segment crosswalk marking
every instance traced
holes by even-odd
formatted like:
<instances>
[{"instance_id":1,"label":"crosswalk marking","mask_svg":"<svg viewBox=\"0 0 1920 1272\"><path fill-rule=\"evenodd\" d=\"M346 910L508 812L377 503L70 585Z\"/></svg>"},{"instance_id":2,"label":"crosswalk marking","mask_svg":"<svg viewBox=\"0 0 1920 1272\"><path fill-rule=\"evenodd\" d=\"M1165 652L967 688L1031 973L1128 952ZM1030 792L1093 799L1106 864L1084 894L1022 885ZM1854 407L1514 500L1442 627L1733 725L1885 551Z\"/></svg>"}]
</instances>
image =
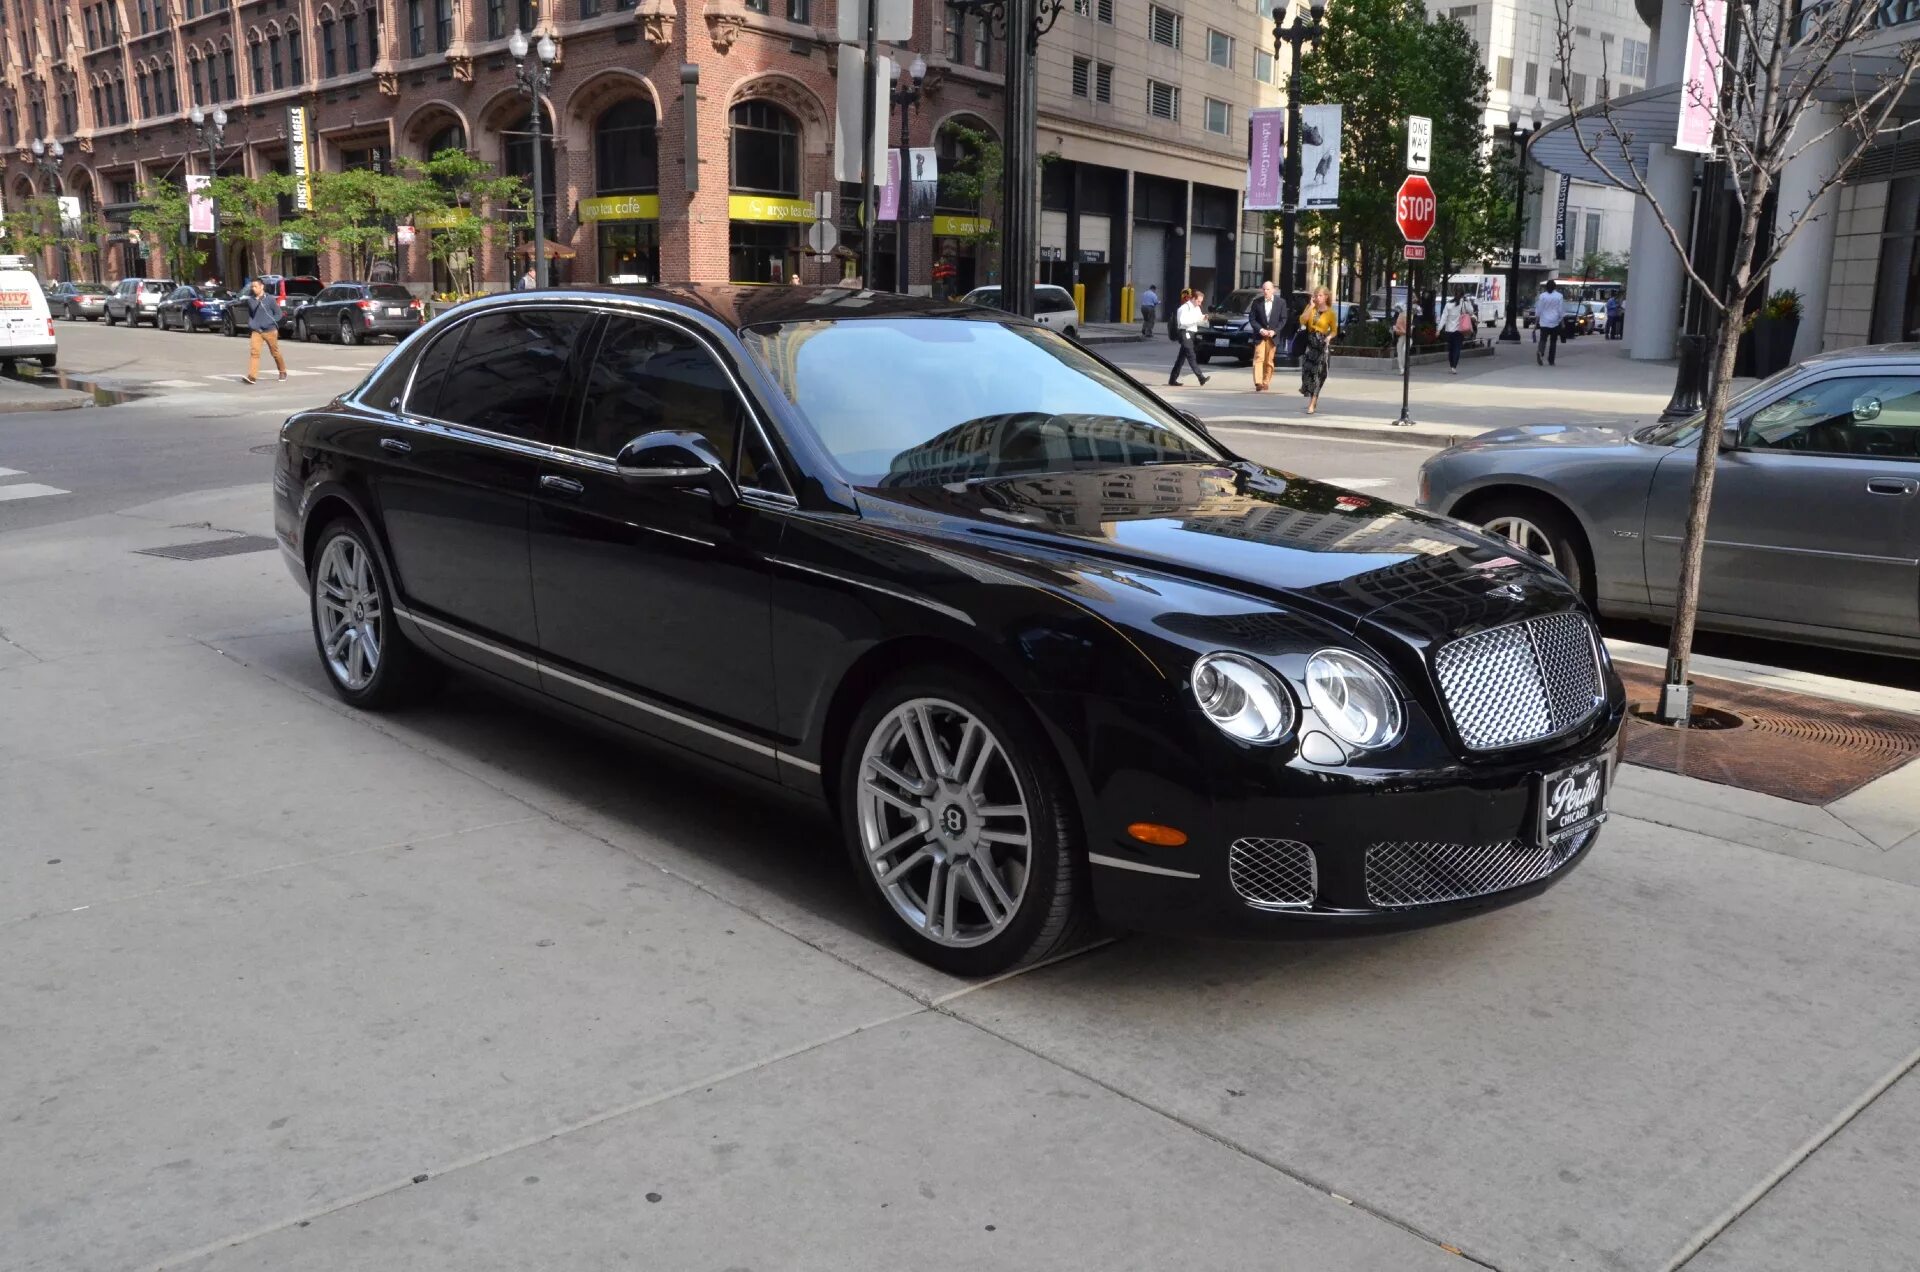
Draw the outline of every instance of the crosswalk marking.
<instances>
[{"instance_id":1,"label":"crosswalk marking","mask_svg":"<svg viewBox=\"0 0 1920 1272\"><path fill-rule=\"evenodd\" d=\"M356 371L363 371L368 368L363 365L317 364L313 364L313 369L317 371L347 372Z\"/></svg>"},{"instance_id":2,"label":"crosswalk marking","mask_svg":"<svg viewBox=\"0 0 1920 1272\"><path fill-rule=\"evenodd\" d=\"M7 477L24 475L23 471L0 467L0 478Z\"/></svg>"},{"instance_id":3,"label":"crosswalk marking","mask_svg":"<svg viewBox=\"0 0 1920 1272\"><path fill-rule=\"evenodd\" d=\"M201 382L197 380L170 379L166 380L159 380L150 382L153 386L171 388L198 388Z\"/></svg>"},{"instance_id":4,"label":"crosswalk marking","mask_svg":"<svg viewBox=\"0 0 1920 1272\"><path fill-rule=\"evenodd\" d=\"M38 483L23 483L14 485L0 485L0 502L54 495L60 495L72 493L66 490Z\"/></svg>"}]
</instances>

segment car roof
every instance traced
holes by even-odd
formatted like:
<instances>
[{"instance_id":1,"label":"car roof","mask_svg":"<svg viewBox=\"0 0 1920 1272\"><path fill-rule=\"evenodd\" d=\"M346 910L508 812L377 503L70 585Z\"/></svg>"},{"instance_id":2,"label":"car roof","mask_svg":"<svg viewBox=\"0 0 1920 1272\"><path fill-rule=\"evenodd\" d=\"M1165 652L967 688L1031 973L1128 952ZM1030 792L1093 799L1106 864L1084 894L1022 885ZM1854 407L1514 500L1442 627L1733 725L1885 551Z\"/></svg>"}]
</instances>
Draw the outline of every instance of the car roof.
<instances>
[{"instance_id":1,"label":"car roof","mask_svg":"<svg viewBox=\"0 0 1920 1272\"><path fill-rule=\"evenodd\" d=\"M655 285L584 285L504 293L468 304L477 305L510 303L545 294L556 298L626 300L642 300L695 313L735 332L764 323L927 316L989 321L1007 321L1005 313L958 302L849 288L779 284L692 283Z\"/></svg>"}]
</instances>

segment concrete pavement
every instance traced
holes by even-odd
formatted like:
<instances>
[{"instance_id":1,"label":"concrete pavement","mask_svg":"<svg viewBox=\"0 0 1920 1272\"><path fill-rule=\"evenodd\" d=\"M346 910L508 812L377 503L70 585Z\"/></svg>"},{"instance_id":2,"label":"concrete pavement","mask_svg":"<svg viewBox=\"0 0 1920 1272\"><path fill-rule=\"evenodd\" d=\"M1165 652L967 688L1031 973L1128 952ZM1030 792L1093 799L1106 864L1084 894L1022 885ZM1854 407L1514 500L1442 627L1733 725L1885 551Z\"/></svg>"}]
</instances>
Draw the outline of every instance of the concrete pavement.
<instances>
[{"instance_id":1,"label":"concrete pavement","mask_svg":"<svg viewBox=\"0 0 1920 1272\"><path fill-rule=\"evenodd\" d=\"M1908 869L1920 796L1888 787L1876 822L1632 770L1622 777L1615 817L1591 861L1542 899L1477 920L1407 936L1306 945L1225 945L1131 936L993 984L966 986L895 953L862 910L829 829L815 816L557 723L469 686L400 716L357 716L325 691L299 595L272 551L183 563L136 550L270 528L266 485L255 481L0 536L0 1257L7 1269L709 1267L1425 1267L1586 1268L1753 1267L1905 1269L1920 1232L1910 1160L1920 1028L1920 878Z\"/></svg>"}]
</instances>

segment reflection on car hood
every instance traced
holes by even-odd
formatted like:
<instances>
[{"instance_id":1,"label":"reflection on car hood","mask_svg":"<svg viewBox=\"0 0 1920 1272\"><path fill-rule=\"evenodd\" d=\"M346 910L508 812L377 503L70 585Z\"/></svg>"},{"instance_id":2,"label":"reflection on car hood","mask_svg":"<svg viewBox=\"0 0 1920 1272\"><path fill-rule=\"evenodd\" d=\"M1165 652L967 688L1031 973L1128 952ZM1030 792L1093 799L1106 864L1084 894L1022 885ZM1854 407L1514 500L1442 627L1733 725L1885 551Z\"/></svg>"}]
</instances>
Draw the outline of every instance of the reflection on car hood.
<instances>
[{"instance_id":1,"label":"reflection on car hood","mask_svg":"<svg viewBox=\"0 0 1920 1272\"><path fill-rule=\"evenodd\" d=\"M1007 554L1057 562L1062 554L1113 568L1141 568L1281 604L1296 604L1350 629L1374 612L1441 588L1464 605L1439 624L1446 630L1512 606L1523 592L1542 592L1551 604L1563 609L1573 596L1557 575L1509 556L1510 547L1460 523L1298 476L1242 462L1233 465L1171 464L990 479L936 486L869 488L860 491L865 515Z\"/></svg>"},{"instance_id":2,"label":"reflection on car hood","mask_svg":"<svg viewBox=\"0 0 1920 1272\"><path fill-rule=\"evenodd\" d=\"M1636 421L1624 418L1615 423L1578 425L1544 423L1509 427L1483 433L1451 449L1469 450L1492 446L1522 445L1563 447L1618 446L1630 443L1632 431L1637 427Z\"/></svg>"}]
</instances>

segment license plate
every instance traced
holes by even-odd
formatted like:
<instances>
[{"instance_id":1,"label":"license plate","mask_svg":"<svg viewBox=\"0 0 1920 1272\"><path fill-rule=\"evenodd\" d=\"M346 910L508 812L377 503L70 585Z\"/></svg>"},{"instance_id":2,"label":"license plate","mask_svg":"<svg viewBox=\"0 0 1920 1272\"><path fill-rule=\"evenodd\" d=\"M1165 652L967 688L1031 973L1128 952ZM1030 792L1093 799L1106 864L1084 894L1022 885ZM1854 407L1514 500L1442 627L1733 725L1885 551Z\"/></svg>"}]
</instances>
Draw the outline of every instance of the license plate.
<instances>
[{"instance_id":1,"label":"license plate","mask_svg":"<svg viewBox=\"0 0 1920 1272\"><path fill-rule=\"evenodd\" d=\"M1609 768L1606 756L1598 756L1544 775L1540 780L1539 806L1539 837L1543 844L1598 821L1605 815Z\"/></svg>"},{"instance_id":2,"label":"license plate","mask_svg":"<svg viewBox=\"0 0 1920 1272\"><path fill-rule=\"evenodd\" d=\"M405 311L404 307L392 306L387 308L387 315L396 317L404 315Z\"/></svg>"},{"instance_id":3,"label":"license plate","mask_svg":"<svg viewBox=\"0 0 1920 1272\"><path fill-rule=\"evenodd\" d=\"M1230 339L1222 337L1214 340L1215 347L1226 348L1230 343Z\"/></svg>"}]
</instances>

